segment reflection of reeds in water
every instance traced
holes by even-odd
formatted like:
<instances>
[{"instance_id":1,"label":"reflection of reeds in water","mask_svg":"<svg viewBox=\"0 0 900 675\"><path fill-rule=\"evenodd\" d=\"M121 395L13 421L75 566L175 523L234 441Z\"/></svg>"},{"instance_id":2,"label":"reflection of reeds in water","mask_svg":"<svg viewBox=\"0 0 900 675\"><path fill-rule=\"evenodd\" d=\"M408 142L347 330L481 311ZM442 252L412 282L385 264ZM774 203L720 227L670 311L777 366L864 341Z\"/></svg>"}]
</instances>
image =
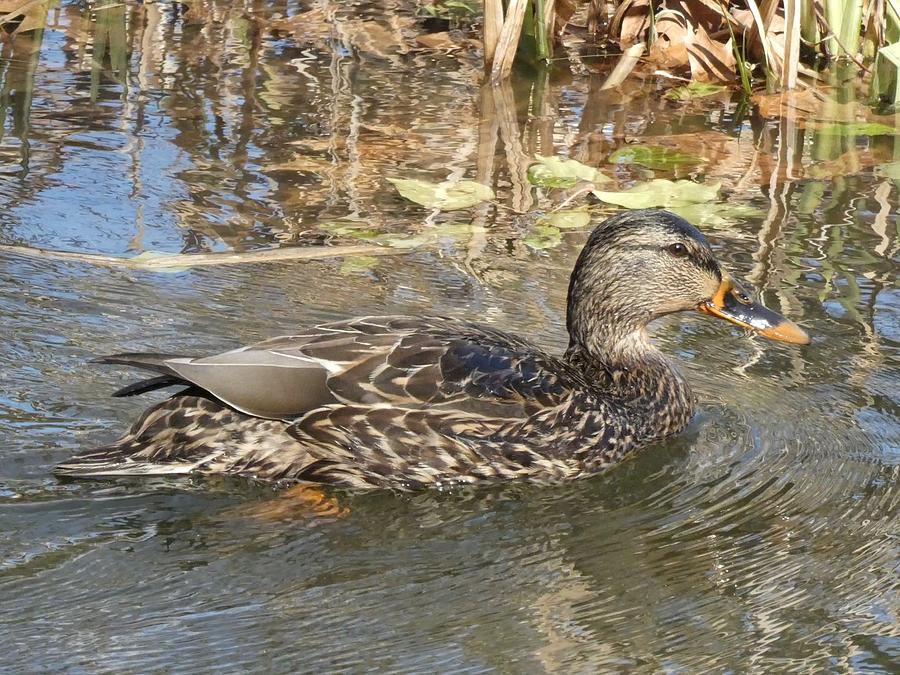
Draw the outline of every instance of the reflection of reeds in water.
<instances>
[{"instance_id":1,"label":"reflection of reeds in water","mask_svg":"<svg viewBox=\"0 0 900 675\"><path fill-rule=\"evenodd\" d=\"M123 85L127 87L127 76L128 56L126 52L126 4L113 0L105 1L94 6L95 24L93 40L91 79L91 99L96 102L103 72ZM105 67L107 60L109 64L108 71Z\"/></svg>"},{"instance_id":2,"label":"reflection of reeds in water","mask_svg":"<svg viewBox=\"0 0 900 675\"><path fill-rule=\"evenodd\" d=\"M845 176L900 157L895 138L831 133L815 121L853 123L856 109L833 95L855 103L853 84L836 76L828 95L820 100L805 94L787 95L754 109L734 104L728 92L705 101L665 104L634 76L609 90L605 74L578 81L543 70L533 78L512 77L499 86L481 85L477 64L463 60L443 64L438 72L404 42L416 20L407 17L380 23L361 19L324 0L305 13L293 15L279 3L250 14L216 2L191 3L185 16L157 5L66 7L52 26L63 31L68 68L90 72L90 100L121 99L121 108L106 108L95 124L125 135L134 195L143 196L147 187L141 179L148 119L161 120L172 133L166 140L187 160L170 169L180 190L167 201L183 231L186 250L204 250L224 244L235 250L326 236L317 224L339 220L359 224L360 239L383 232L413 234L431 224L472 220L468 214L435 214L426 222L419 210L408 209L386 192L385 175L424 176L438 180L472 177L497 189L498 201L475 208L472 234L457 236L469 272L486 265L473 262L522 233L515 216L554 206L526 178L534 154L571 156L592 166L605 166L610 153L637 140L701 155L706 160L697 176L723 182L731 201L769 200L749 278L759 287L779 289L781 309L795 316L803 312L802 299L795 290L809 270L797 261L807 236L832 242L821 250L822 294L832 292L839 278L848 315L871 329L871 319L856 309L867 300L852 291L857 275L833 267L843 250L835 242L834 213L862 190L874 203L871 283L890 285L884 262L897 255L898 238L891 211L893 179L863 186ZM0 114L13 116L12 134L27 140L43 33L37 29L15 35L4 47ZM796 226L796 214L832 219L817 235ZM43 171L58 171L62 153L53 162L18 160L37 179ZM436 72L458 79L422 94L421 84ZM616 168L624 184L647 176L638 170ZM64 145L66 136L40 131L44 145ZM718 227L724 236L747 234L728 220ZM709 123L730 114L730 132ZM273 45L292 50L289 58L275 54ZM141 247L140 230L131 245Z\"/></svg>"},{"instance_id":3,"label":"reflection of reeds in water","mask_svg":"<svg viewBox=\"0 0 900 675\"><path fill-rule=\"evenodd\" d=\"M6 124L7 111L11 108L13 113L13 133L20 137L27 137L33 95L35 74L40 56L47 10L47 1L32 1L26 8L27 14L23 17L14 17L21 20L15 32L25 28L14 40L4 41L0 55L0 79L2 86L0 90L0 139L2 139ZM0 19L0 30L8 29L10 14ZM28 159L27 154L21 157L22 163L27 165ZM15 91L15 102L11 99ZM27 147L23 147L23 152L27 152Z\"/></svg>"}]
</instances>

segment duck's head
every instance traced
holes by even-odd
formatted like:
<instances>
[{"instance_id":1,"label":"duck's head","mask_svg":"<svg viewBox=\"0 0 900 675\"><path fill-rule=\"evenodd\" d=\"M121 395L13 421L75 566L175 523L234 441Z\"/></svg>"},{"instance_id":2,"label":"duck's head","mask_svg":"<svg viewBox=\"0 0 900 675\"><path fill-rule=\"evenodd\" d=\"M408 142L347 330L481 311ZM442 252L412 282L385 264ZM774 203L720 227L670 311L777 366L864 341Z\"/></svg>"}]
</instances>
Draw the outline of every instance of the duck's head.
<instances>
[{"instance_id":1,"label":"duck's head","mask_svg":"<svg viewBox=\"0 0 900 675\"><path fill-rule=\"evenodd\" d=\"M606 220L594 230L579 257L571 278L568 301L568 327L573 344L598 354L609 353L644 339L646 325L659 317L676 312L692 310L720 318L771 339L798 344L809 344L809 336L794 323L756 302L721 268L704 236L685 220L669 212L658 210L638 210L621 213Z\"/></svg>"}]
</instances>

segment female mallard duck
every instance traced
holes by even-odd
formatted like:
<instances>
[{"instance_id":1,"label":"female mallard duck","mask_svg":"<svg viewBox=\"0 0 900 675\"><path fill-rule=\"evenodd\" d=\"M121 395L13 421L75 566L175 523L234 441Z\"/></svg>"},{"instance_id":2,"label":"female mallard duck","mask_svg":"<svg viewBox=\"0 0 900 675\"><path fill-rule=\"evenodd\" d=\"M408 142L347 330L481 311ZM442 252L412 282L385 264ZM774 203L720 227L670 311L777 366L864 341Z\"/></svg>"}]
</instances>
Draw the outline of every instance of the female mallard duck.
<instances>
[{"instance_id":1,"label":"female mallard duck","mask_svg":"<svg viewBox=\"0 0 900 675\"><path fill-rule=\"evenodd\" d=\"M807 345L809 337L795 324L749 299L721 268L703 235L680 217L659 210L629 211L608 219L593 231L575 266L568 291L567 321L570 343L563 356L550 355L530 343L490 327L443 318L367 317L321 325L301 335L278 337L218 355L196 359L163 354L119 354L100 358L101 363L123 364L155 372L156 376L118 390L114 396L130 396L173 385L187 388L147 410L126 435L112 445L81 454L55 469L60 476L90 477L180 474L231 474L266 480L326 484L356 488L418 488L439 484L515 478L548 481L581 477L602 471L640 447L682 431L692 416L692 398L687 383L648 339L646 325L664 314L696 309L777 340Z\"/></svg>"}]
</instances>

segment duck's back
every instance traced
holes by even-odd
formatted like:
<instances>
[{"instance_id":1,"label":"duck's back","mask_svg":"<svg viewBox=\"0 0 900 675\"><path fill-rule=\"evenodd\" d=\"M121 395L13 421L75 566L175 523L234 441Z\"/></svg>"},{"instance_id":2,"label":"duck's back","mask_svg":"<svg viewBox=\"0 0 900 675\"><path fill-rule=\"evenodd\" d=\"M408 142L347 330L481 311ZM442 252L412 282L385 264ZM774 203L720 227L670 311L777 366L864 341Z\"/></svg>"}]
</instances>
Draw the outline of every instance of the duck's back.
<instances>
[{"instance_id":1,"label":"duck's back","mask_svg":"<svg viewBox=\"0 0 900 675\"><path fill-rule=\"evenodd\" d=\"M370 317L321 325L303 334L277 338L200 360L162 355L120 354L100 360L153 370L157 376L119 391L120 395L132 395L175 384L188 388L147 411L124 437L111 446L81 455L57 468L61 475L95 476L201 472L249 475L270 480L305 480L363 487L392 485L412 487L455 479L510 478L540 471L566 474L574 470L571 461L553 469L539 448L529 449L523 425L543 412L564 408L587 387L578 370L527 342L490 328L444 318Z\"/></svg>"}]
</instances>

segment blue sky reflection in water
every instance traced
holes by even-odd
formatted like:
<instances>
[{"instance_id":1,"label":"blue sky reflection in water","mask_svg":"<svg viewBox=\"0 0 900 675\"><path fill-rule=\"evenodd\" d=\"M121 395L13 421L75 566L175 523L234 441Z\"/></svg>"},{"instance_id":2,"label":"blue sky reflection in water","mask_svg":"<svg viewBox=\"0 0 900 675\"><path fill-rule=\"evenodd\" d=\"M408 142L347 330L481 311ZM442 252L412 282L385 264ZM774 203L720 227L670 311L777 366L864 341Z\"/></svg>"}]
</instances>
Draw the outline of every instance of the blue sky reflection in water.
<instances>
[{"instance_id":1,"label":"blue sky reflection in water","mask_svg":"<svg viewBox=\"0 0 900 675\"><path fill-rule=\"evenodd\" d=\"M772 670L890 671L900 659L898 616L898 467L900 463L900 292L898 288L897 137L819 135L797 112L776 116L729 93L687 103L663 100L668 81L636 77L614 92L600 90L603 72L519 74L507 88L481 90L475 55L425 50L414 40L427 26L410 5L329 3L238 6L210 3L50 7L46 28L7 39L0 50L0 244L80 253L129 256L378 243L382 249L349 258L204 267L158 272L0 251L0 667L12 670L298 669L485 670ZM700 400L698 417L682 437L647 451L601 478L560 487L499 486L452 493L335 495L350 514L340 520L258 515L276 495L266 487L230 480L57 483L49 471L80 448L110 439L150 401L107 398L129 373L86 366L91 355L128 349L210 352L358 313L429 313L478 318L560 350L565 345L564 306L567 278L587 229L549 226L539 218L562 197L526 183L533 154L570 156L604 171L622 187L654 177L723 182L722 200L691 215L735 274L815 337L808 349L766 343L700 317L678 317L657 326L656 339L688 375ZM477 180L494 185L498 202L459 212L432 213L398 197L384 177ZM609 154L633 142L698 154L704 162L670 172L605 162Z\"/></svg>"}]
</instances>

